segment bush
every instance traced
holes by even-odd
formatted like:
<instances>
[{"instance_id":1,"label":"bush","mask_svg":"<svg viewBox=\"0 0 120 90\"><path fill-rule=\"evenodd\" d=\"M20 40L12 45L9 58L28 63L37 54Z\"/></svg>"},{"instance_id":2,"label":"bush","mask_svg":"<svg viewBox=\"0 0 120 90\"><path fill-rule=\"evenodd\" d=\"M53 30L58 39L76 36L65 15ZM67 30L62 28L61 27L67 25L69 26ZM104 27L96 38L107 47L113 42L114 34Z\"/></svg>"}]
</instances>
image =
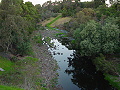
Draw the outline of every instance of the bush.
<instances>
[{"instance_id":1,"label":"bush","mask_svg":"<svg viewBox=\"0 0 120 90\"><path fill-rule=\"evenodd\" d=\"M109 22L106 22L105 25L101 25L93 20L89 22L88 21L87 25L80 25L80 28L77 28L74 33L75 40L76 44L80 51L80 54L83 56L87 56L96 55L100 53L107 54L111 54L116 53L116 51L118 52L120 48L119 49L120 41L119 43L120 37L120 30L117 28L119 28L117 24L110 23L113 21Z\"/></svg>"},{"instance_id":2,"label":"bush","mask_svg":"<svg viewBox=\"0 0 120 90\"><path fill-rule=\"evenodd\" d=\"M22 42L18 44L16 48L17 50L16 54L17 52L17 54L26 55L32 55L33 54L32 50L33 52L30 42Z\"/></svg>"},{"instance_id":3,"label":"bush","mask_svg":"<svg viewBox=\"0 0 120 90\"><path fill-rule=\"evenodd\" d=\"M106 73L114 75L119 75L116 73L116 69L113 63L109 61L108 62L102 54L100 54L100 57L96 57L93 61L93 62L95 65L98 71L103 71L101 72Z\"/></svg>"},{"instance_id":4,"label":"bush","mask_svg":"<svg viewBox=\"0 0 120 90\"><path fill-rule=\"evenodd\" d=\"M42 40L42 36L39 34L38 34L34 36L33 39L34 42L40 44L38 45L42 45L43 41Z\"/></svg>"}]
</instances>

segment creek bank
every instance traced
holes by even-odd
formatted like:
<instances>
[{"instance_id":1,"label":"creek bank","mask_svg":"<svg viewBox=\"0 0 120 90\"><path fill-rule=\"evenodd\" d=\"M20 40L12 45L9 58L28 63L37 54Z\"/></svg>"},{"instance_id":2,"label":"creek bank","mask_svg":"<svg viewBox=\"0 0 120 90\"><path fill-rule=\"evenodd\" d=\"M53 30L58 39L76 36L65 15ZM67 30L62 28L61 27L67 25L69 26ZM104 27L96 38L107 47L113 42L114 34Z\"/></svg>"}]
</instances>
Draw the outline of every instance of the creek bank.
<instances>
[{"instance_id":1,"label":"creek bank","mask_svg":"<svg viewBox=\"0 0 120 90\"><path fill-rule=\"evenodd\" d=\"M54 20L47 24L48 28L55 30L56 30L56 28L52 28L51 25L53 23L56 21L57 21L58 18L55 18ZM60 33L56 35L61 36L64 38L65 37L68 37L62 33L60 34ZM45 32L49 35L48 36L50 35L48 34L49 30L48 31L48 32ZM104 68L104 67L105 66L101 67ZM109 69L108 66L107 69ZM105 68L106 70L106 65ZM72 38L71 40L73 40ZM45 36L46 36L46 35L45 34ZM97 66L97 65L96 64L96 66ZM107 80L107 79L106 78L106 80Z\"/></svg>"},{"instance_id":2,"label":"creek bank","mask_svg":"<svg viewBox=\"0 0 120 90\"><path fill-rule=\"evenodd\" d=\"M2 85L13 86L22 88L26 90L60 90L59 87L56 87L56 81L58 76L57 71L58 66L57 65L56 61L53 58L51 54L48 50L48 48L46 44L41 45L38 43L33 42L35 41L31 41L33 45L33 52L36 54L32 56L17 57L20 59L18 61L10 63L12 62L9 60L7 60L9 65L11 67L10 70L8 69L9 67L5 65L4 66L4 67L1 66L0 68L4 69L5 67L5 71L3 73L1 70L0 73L2 72L2 74L0 76L0 84ZM59 33L59 31L52 30L48 30L48 29L46 30L40 30L35 32L33 36L42 34L41 38L45 38L48 37L52 38L57 34L55 33ZM5 60L1 60L1 61L5 61Z\"/></svg>"},{"instance_id":3,"label":"creek bank","mask_svg":"<svg viewBox=\"0 0 120 90\"><path fill-rule=\"evenodd\" d=\"M37 58L39 58L41 63L41 72L40 76L44 79L43 82L45 85L45 87L50 89L51 90L58 90L60 89L56 87L56 83L57 77L58 75L56 71L58 67L57 64L56 60L54 60L51 54L48 50L48 46L44 43L44 44L40 46L36 44L33 48ZM41 30L38 32L35 33L40 33L42 36L42 38L49 38L47 37L51 38L55 37L56 34L60 32L59 31L46 29L45 30Z\"/></svg>"},{"instance_id":4,"label":"creek bank","mask_svg":"<svg viewBox=\"0 0 120 90\"><path fill-rule=\"evenodd\" d=\"M95 58L93 61L94 65L95 65L97 70L100 71L102 71L104 73L105 79L105 80L109 81L109 84L118 89L119 90L120 90L120 61L119 63L120 58L115 56L116 55L112 55L108 57L109 56L105 56L101 54L100 56Z\"/></svg>"}]
</instances>

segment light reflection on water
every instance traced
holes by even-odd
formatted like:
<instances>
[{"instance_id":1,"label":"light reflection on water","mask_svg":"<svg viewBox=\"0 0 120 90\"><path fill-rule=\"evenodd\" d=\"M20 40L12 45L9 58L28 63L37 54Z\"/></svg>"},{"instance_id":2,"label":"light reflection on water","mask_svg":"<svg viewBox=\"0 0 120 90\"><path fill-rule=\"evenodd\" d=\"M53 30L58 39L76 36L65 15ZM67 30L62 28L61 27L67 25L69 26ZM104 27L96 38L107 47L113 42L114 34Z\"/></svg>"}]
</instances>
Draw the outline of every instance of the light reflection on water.
<instances>
[{"instance_id":1,"label":"light reflection on water","mask_svg":"<svg viewBox=\"0 0 120 90\"><path fill-rule=\"evenodd\" d=\"M71 68L72 70L72 67L68 67L69 62L68 57L74 58L72 57L74 56L72 56L74 51L76 50L68 50L68 48L67 48L63 45L56 39L54 39L50 41L52 42L50 43L54 43L54 48L49 48L49 50L52 54L55 60L57 61L60 68L58 71L59 76L58 79L59 77L58 81L58 85L59 85L65 90L79 90L81 89L72 83L74 82L71 82L72 75L69 75L68 77L68 73L67 75L65 71L66 69L70 69Z\"/></svg>"},{"instance_id":2,"label":"light reflection on water","mask_svg":"<svg viewBox=\"0 0 120 90\"><path fill-rule=\"evenodd\" d=\"M52 43L54 44L54 47L49 47L49 49L48 49L51 53L55 60L57 61L58 65L61 68L58 71L59 77L58 82L58 86L60 86L64 89L62 90L113 90L112 87L109 86L108 82L105 81L103 75L101 73L97 72L96 71L94 65L93 66L90 60L86 60L86 58L84 59L83 57L82 59L78 57L76 57L75 52L77 51L73 50L69 50L66 46L70 46L65 42L65 43L63 46L62 43L56 39L52 39L51 42Z\"/></svg>"}]
</instances>

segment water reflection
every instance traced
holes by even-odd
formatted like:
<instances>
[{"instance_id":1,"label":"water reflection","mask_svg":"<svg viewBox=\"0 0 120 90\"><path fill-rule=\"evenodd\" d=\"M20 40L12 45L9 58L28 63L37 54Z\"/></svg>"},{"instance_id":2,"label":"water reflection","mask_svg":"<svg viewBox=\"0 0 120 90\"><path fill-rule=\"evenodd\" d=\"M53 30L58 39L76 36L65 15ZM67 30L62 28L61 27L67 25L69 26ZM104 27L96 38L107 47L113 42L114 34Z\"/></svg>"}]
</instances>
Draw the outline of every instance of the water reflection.
<instances>
[{"instance_id":1,"label":"water reflection","mask_svg":"<svg viewBox=\"0 0 120 90\"><path fill-rule=\"evenodd\" d=\"M60 86L64 89L62 90L113 90L113 88L109 85L107 81L104 80L104 77L101 72L97 72L94 65L92 63L90 59L86 57L80 57L75 50L72 50L72 46L69 41L69 40L65 38L66 39L60 39L59 41L56 39L54 39L50 42L53 43L54 43L54 47L49 48L49 50L52 54L53 56L56 60L60 68L58 71L59 77L58 82L58 86Z\"/></svg>"},{"instance_id":2,"label":"water reflection","mask_svg":"<svg viewBox=\"0 0 120 90\"><path fill-rule=\"evenodd\" d=\"M96 72L95 67L92 63L91 60L85 57L81 57L83 58L76 56L78 55L74 54L74 58L70 60L69 61L69 67L73 67L74 68L67 70L69 69L66 69L66 73L70 75L71 74L72 76L71 81L76 85L83 90L112 90L112 89L109 85L107 81L104 80L104 77L101 72Z\"/></svg>"}]
</instances>

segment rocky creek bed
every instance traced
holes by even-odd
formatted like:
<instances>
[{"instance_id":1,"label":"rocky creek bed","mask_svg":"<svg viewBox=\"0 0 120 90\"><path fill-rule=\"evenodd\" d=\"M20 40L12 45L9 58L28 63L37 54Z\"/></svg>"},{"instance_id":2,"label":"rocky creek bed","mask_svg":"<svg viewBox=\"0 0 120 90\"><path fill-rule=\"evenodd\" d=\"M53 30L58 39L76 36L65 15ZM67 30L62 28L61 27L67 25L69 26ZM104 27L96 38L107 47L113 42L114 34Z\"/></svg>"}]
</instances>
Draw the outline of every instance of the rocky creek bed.
<instances>
[{"instance_id":1,"label":"rocky creek bed","mask_svg":"<svg viewBox=\"0 0 120 90\"><path fill-rule=\"evenodd\" d=\"M41 45L43 46L36 45L35 44L33 48L35 52L37 58L39 58L42 66L41 67L41 72L40 76L44 79L43 82L46 86L46 88L48 88L52 90L59 90L60 88L55 86L55 84L58 82L56 82L58 74L57 73L57 68L58 68L56 60L54 60L51 54L48 50L48 48L46 44ZM41 33L42 37L43 38L47 38L47 37L51 38L55 38L55 36L58 32L59 34L59 31L46 29L44 30L42 30L36 33Z\"/></svg>"}]
</instances>

